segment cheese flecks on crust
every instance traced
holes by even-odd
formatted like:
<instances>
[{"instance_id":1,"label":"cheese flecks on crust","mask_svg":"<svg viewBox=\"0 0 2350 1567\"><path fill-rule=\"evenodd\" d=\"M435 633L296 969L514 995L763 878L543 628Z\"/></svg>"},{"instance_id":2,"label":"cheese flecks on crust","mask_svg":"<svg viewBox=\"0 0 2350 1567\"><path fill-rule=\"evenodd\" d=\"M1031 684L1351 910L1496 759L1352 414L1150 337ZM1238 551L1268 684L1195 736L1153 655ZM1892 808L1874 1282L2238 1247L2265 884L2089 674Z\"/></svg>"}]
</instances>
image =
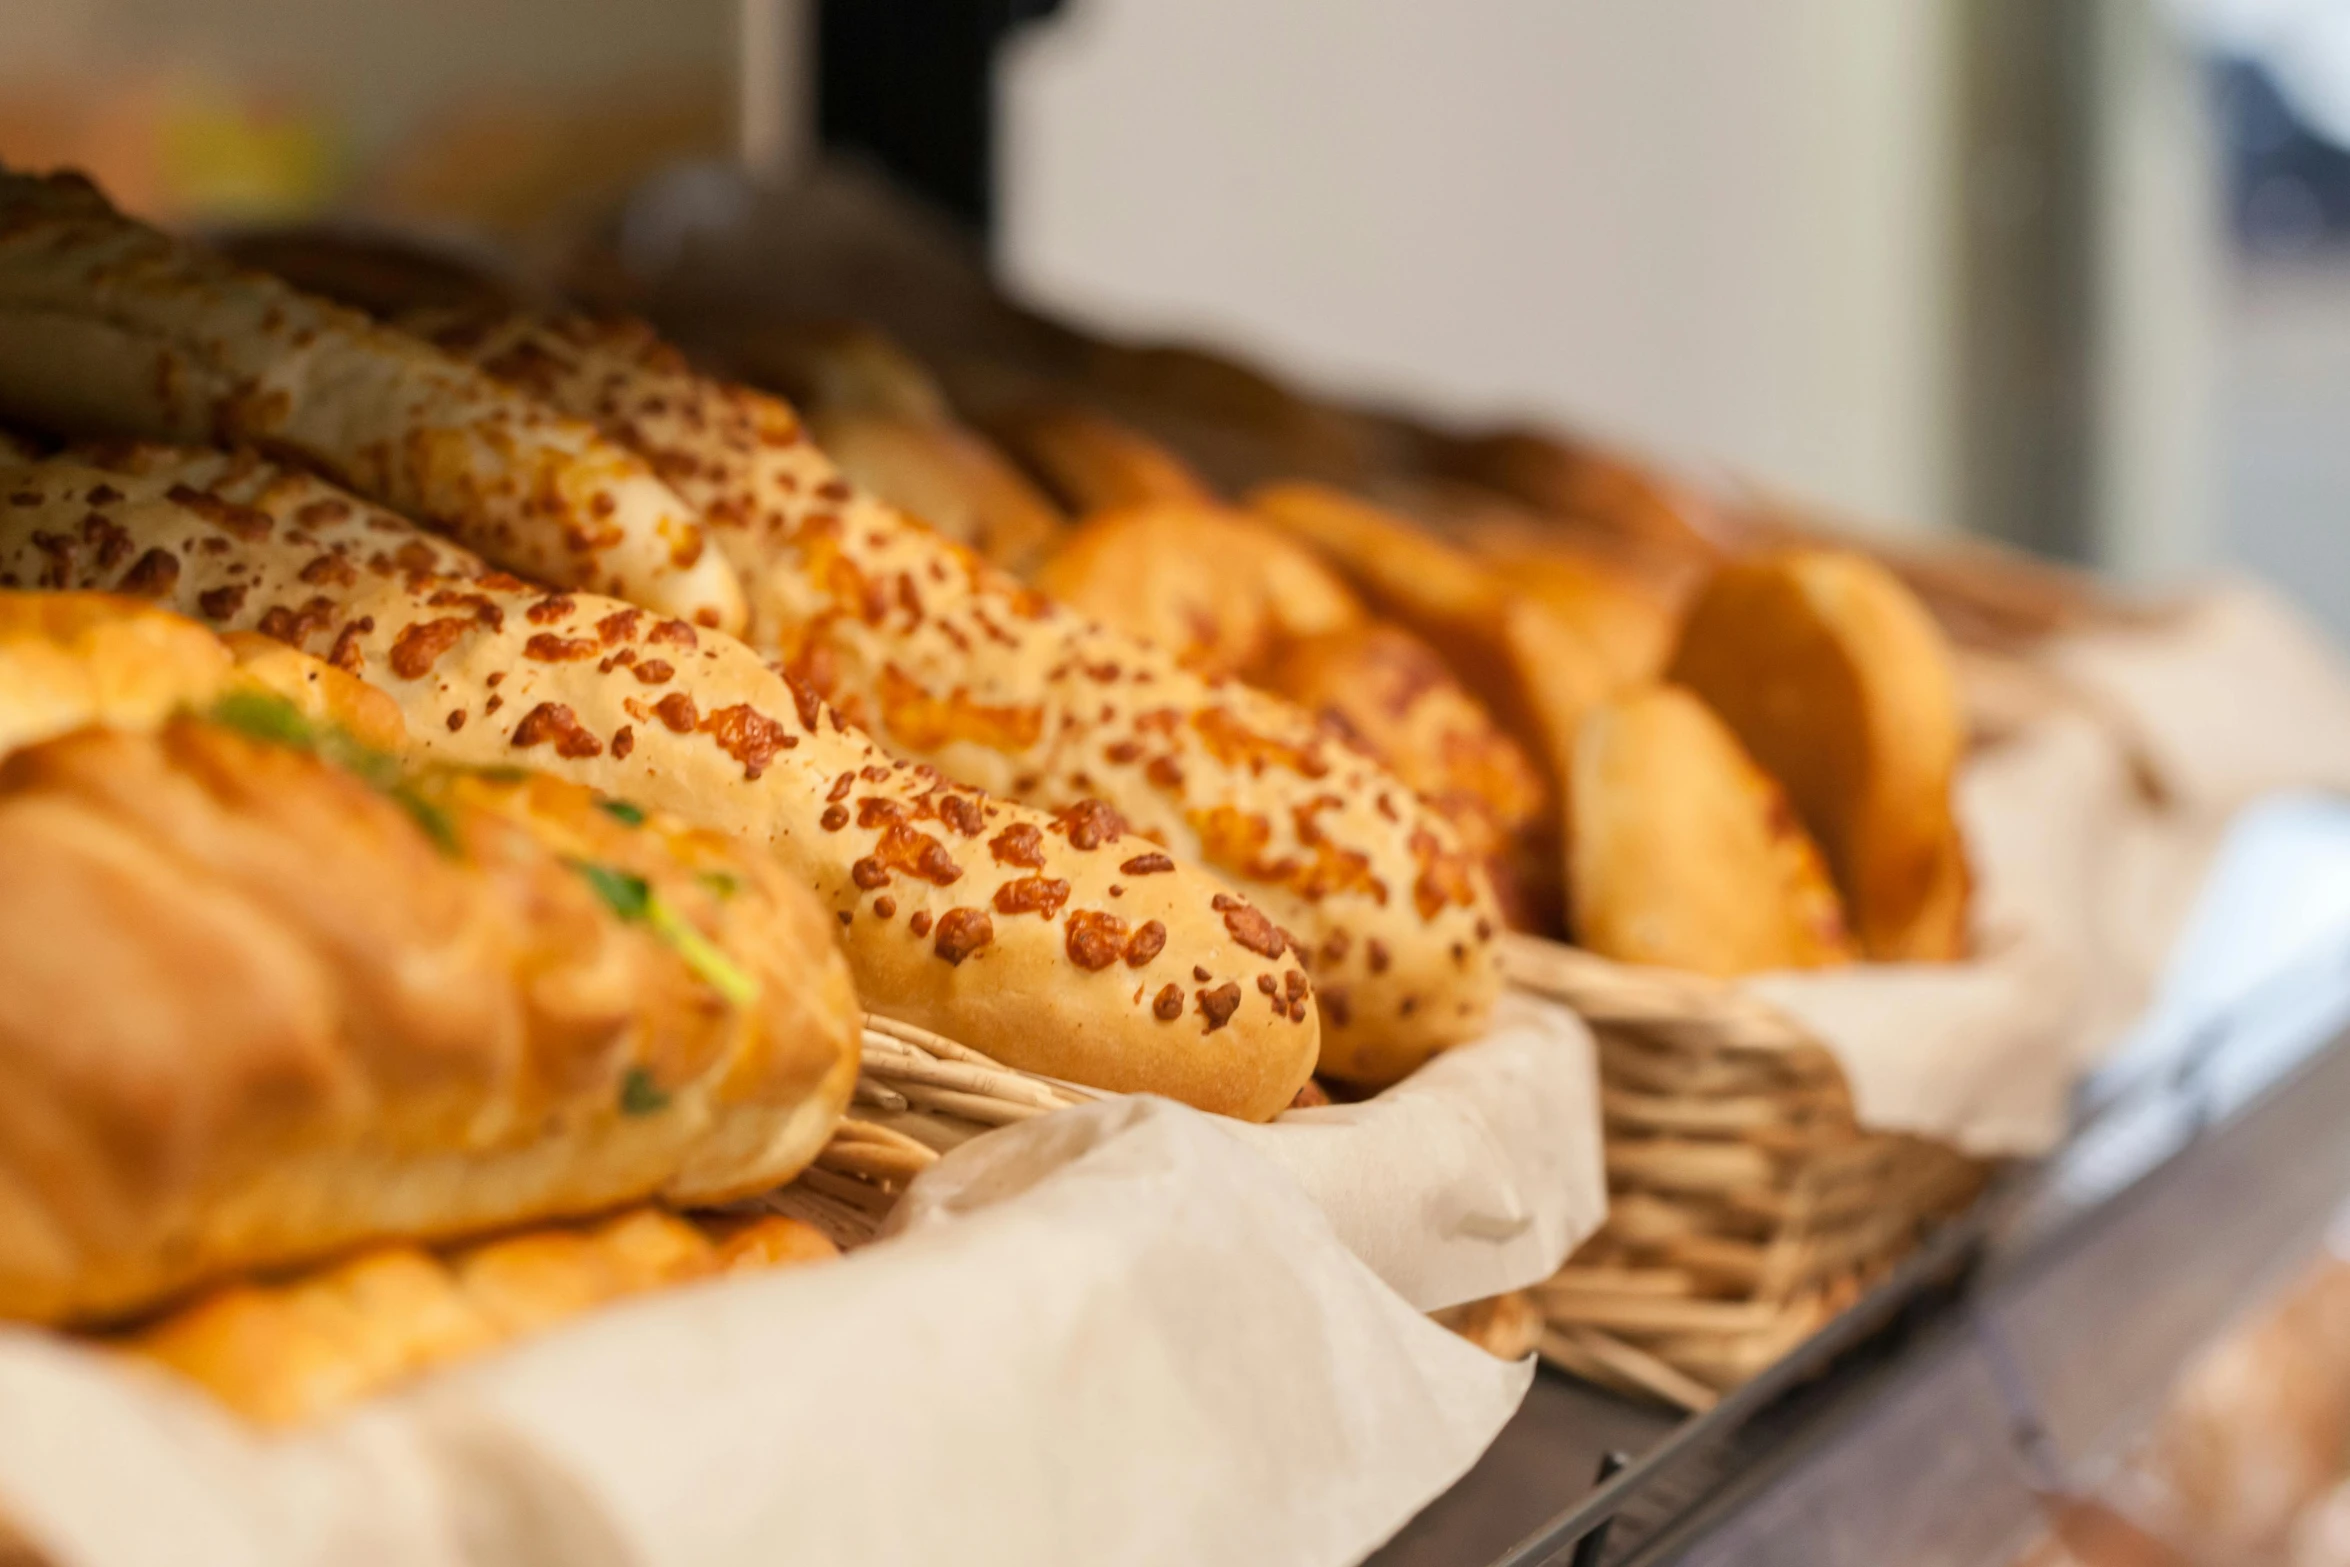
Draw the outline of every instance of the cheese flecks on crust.
<instances>
[{"instance_id":1,"label":"cheese flecks on crust","mask_svg":"<svg viewBox=\"0 0 2350 1567\"><path fill-rule=\"evenodd\" d=\"M1491 940L1499 922L1489 887L1449 826L1370 760L1330 739L1309 715L1274 697L1192 675L1170 653L1072 614L845 482L780 400L697 376L647 329L629 322L416 316L410 327L639 452L704 515L717 543L742 572L754 643L896 753L934 764L953 778L1048 809L1098 797L1154 844L1217 869L1254 898L1310 954L1324 1020L1323 1071L1365 1083L1394 1081L1439 1049L1479 1032L1499 985Z\"/></svg>"},{"instance_id":2,"label":"cheese flecks on crust","mask_svg":"<svg viewBox=\"0 0 2350 1567\"><path fill-rule=\"evenodd\" d=\"M1280 1111L1313 1069L1319 1033L1303 963L1269 919L1202 870L1148 863L1157 848L1097 801L1046 813L1008 804L887 754L814 695L731 638L609 598L532 588L394 516L251 456L149 448L90 453L105 469L60 460L0 472L0 585L118 588L141 571L147 596L222 629L255 629L315 652L392 695L422 753L469 764L526 764L768 844L833 913L866 1005L962 1040L1019 1067L1107 1088L1158 1092L1210 1109L1261 1120Z\"/></svg>"},{"instance_id":3,"label":"cheese flecks on crust","mask_svg":"<svg viewBox=\"0 0 2350 1567\"><path fill-rule=\"evenodd\" d=\"M539 579L614 593L699 624L739 630L744 608L732 568L709 544L698 517L637 458L582 421L565 417L428 345L124 217L83 179L0 174L0 412L55 433L253 444L285 455L454 535L499 564Z\"/></svg>"}]
</instances>

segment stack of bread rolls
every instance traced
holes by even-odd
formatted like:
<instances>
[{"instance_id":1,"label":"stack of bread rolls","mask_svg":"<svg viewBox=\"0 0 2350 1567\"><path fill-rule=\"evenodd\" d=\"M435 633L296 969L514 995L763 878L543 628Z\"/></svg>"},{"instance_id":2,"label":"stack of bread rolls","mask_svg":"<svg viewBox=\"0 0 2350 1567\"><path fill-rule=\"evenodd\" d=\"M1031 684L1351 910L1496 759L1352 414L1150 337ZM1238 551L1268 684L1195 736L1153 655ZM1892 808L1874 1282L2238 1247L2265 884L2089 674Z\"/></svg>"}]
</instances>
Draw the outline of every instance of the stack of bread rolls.
<instances>
[{"instance_id":1,"label":"stack of bread rolls","mask_svg":"<svg viewBox=\"0 0 2350 1567\"><path fill-rule=\"evenodd\" d=\"M979 412L987 431L1071 521L1034 550L1029 582L1048 595L1172 650L1187 668L1287 697L1411 786L1484 864L1510 924L1626 961L1725 976L1868 961L1949 961L1966 953L1967 869L1950 799L1965 732L1949 642L1920 596L1890 564L1763 526L1729 527L1696 495L1625 459L1527 431L1426 443L1416 470L1367 473L1351 486L1276 477L1234 501L1167 447L1083 400L1101 383L1076 377L1064 402L1038 397ZM791 362L813 396L876 399L872 332L803 338ZM947 401L899 351L890 358L901 399L942 411ZM916 476L884 467L872 479L890 493L915 494ZM1263 420L1265 410L1233 404L1234 420ZM1104 398L1137 406L1130 383Z\"/></svg>"},{"instance_id":2,"label":"stack of bread rolls","mask_svg":"<svg viewBox=\"0 0 2350 1567\"><path fill-rule=\"evenodd\" d=\"M1540 787L1467 697L1410 722L1469 742L1450 774L1404 779L1300 706L1192 653L1066 606L991 562L1033 566L1066 530L1057 498L938 409L822 419L855 467L929 496L959 540L852 482L779 398L701 375L643 326L532 304L430 268L280 246L271 264L352 296L348 304L127 219L79 178L0 175L0 840L15 895L0 912L0 1316L77 1330L201 1379L258 1420L302 1420L605 1298L826 1249L807 1234L703 1213L792 1181L833 1135L857 1077L860 1009L1043 1077L1268 1120L1324 1076L1370 1091L1481 1031L1499 984L1489 848L1447 794ZM1234 518L1272 548L1249 588L1249 669L1359 658L1401 692L1433 668L1373 637L1355 590L1312 553Z\"/></svg>"}]
</instances>

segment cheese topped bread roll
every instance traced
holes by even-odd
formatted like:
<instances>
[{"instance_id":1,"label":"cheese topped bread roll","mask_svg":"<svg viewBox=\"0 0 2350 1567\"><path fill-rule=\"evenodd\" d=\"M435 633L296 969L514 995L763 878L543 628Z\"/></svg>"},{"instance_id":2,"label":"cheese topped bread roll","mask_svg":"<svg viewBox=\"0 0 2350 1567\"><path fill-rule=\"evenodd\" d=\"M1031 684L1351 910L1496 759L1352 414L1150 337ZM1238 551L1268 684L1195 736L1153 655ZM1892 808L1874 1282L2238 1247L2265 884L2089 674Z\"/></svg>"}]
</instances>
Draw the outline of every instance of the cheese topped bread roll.
<instances>
[{"instance_id":1,"label":"cheese topped bread roll","mask_svg":"<svg viewBox=\"0 0 2350 1567\"><path fill-rule=\"evenodd\" d=\"M1266 1120L1284 1108L1314 1068L1318 1034L1306 970L1273 920L1196 866L1180 863L1098 801L1080 800L1053 814L1012 806L889 755L739 642L610 599L530 588L400 519L254 458L149 449L108 453L105 471L58 460L0 474L25 504L0 508L0 575L50 586L120 588L142 559L170 559L136 585L222 629L259 630L358 674L399 703L418 755L473 765L520 763L718 827L773 853L834 917L867 1005L1031 1071L1119 1091L1158 1092L1219 1113Z\"/></svg>"},{"instance_id":2,"label":"cheese topped bread roll","mask_svg":"<svg viewBox=\"0 0 2350 1567\"><path fill-rule=\"evenodd\" d=\"M708 519L717 542L743 572L755 644L897 756L929 763L956 780L1053 811L1098 798L1178 860L1202 863L1229 879L1310 954L1323 1017L1322 1072L1372 1086L1399 1079L1440 1049L1480 1033L1500 983L1492 944L1500 916L1481 870L1448 824L1376 763L1329 738L1306 712L1276 698L1184 670L1172 653L1067 611L847 483L779 400L699 376L640 324L519 317L409 320L445 346L644 454Z\"/></svg>"},{"instance_id":3,"label":"cheese topped bread roll","mask_svg":"<svg viewBox=\"0 0 2350 1567\"><path fill-rule=\"evenodd\" d=\"M404 771L269 694L232 685L206 709L143 727L87 727L19 749L0 763L0 854L10 889L0 908L0 1316L49 1322L112 1318L229 1272L284 1265L379 1237L455 1235L647 1197L719 1202L786 1182L811 1160L837 1121L856 1074L858 1009L826 919L772 864L716 835L537 774Z\"/></svg>"},{"instance_id":4,"label":"cheese topped bread roll","mask_svg":"<svg viewBox=\"0 0 2350 1567\"><path fill-rule=\"evenodd\" d=\"M576 419L565 418L416 340L124 217L81 177L0 174L0 413L61 435L248 442L291 455L360 492L454 534L502 566L553 582L612 593L699 625L740 629L744 605L731 567L709 545L698 517L639 460Z\"/></svg>"}]
</instances>

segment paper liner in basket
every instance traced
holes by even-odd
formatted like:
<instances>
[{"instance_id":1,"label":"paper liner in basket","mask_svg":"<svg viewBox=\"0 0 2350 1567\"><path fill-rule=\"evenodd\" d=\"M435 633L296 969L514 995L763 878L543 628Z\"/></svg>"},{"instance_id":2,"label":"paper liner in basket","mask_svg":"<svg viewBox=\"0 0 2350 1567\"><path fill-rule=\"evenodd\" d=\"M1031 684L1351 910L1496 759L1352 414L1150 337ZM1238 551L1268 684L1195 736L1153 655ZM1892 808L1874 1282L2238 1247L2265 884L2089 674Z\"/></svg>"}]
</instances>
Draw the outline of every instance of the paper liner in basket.
<instances>
[{"instance_id":1,"label":"paper liner in basket","mask_svg":"<svg viewBox=\"0 0 2350 1567\"><path fill-rule=\"evenodd\" d=\"M63 1567L459 1563L728 1567L787 1559L833 1564L1261 1561L1335 1566L1358 1560L1473 1463L1523 1397L1529 1369L1496 1361L1415 1313L1344 1248L1315 1204L1275 1164L1204 1116L1157 1100L1112 1100L1029 1122L963 1149L915 1186L890 1240L823 1267L695 1285L602 1312L290 1438L264 1441L181 1386L27 1330L0 1331L0 1508Z\"/></svg>"},{"instance_id":2,"label":"paper liner in basket","mask_svg":"<svg viewBox=\"0 0 2350 1567\"><path fill-rule=\"evenodd\" d=\"M1438 1058L1407 1081L1363 1102L1288 1112L1270 1126L1215 1123L1270 1157L1313 1196L1346 1244L1411 1304L1431 1311L1539 1281L1603 1220L1606 1204L1593 1047L1584 1025L1558 1004L1520 994L1504 1001L1485 1036ZM988 1129L1102 1097L1091 1090L1029 1076L922 1029L869 1017L855 1107L811 1173L763 1204L813 1222L846 1247L878 1234L906 1184L946 1152Z\"/></svg>"},{"instance_id":3,"label":"paper liner in basket","mask_svg":"<svg viewBox=\"0 0 2350 1567\"><path fill-rule=\"evenodd\" d=\"M1508 955L1515 979L1574 1005L1598 1033L1614 1207L1604 1230L1537 1295L1552 1326L1544 1352L1564 1367L1607 1384L1699 1408L1796 1345L1977 1188L1985 1160L2045 1152L2064 1132L2072 1087L2145 1007L2229 818L2267 789L2350 786L2350 682L2323 643L2269 594L2232 584L2159 619L2059 636L2032 655L2054 699L1969 761L1957 794L1976 883L1975 959L1954 965L1888 965L1758 977L1732 985L1621 966L1546 943L1516 942Z\"/></svg>"}]
</instances>

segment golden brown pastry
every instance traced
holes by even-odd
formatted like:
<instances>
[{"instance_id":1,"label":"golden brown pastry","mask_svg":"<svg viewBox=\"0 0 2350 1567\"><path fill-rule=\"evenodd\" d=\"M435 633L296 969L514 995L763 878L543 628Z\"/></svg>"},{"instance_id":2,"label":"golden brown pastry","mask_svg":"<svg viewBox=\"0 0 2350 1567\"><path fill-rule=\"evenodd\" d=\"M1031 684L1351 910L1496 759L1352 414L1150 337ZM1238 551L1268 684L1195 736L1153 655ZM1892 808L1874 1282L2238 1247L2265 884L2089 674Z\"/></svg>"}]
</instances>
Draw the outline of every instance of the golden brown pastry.
<instances>
[{"instance_id":1,"label":"golden brown pastry","mask_svg":"<svg viewBox=\"0 0 2350 1567\"><path fill-rule=\"evenodd\" d=\"M1316 714L1384 765L1455 825L1466 847L1486 861L1498 895L1515 928L1533 928L1546 923L1542 911L1555 903L1557 841L1543 778L1482 705L1459 684L1434 650L1396 625L1365 623L1292 643L1261 673L1261 684Z\"/></svg>"},{"instance_id":2,"label":"golden brown pastry","mask_svg":"<svg viewBox=\"0 0 2350 1567\"><path fill-rule=\"evenodd\" d=\"M1170 451L1140 433L1109 418L1082 409L1065 407L1027 411L998 421L994 431L1072 514L1083 516L1110 508L1165 502L1202 506L1215 505L1216 497L1203 480Z\"/></svg>"},{"instance_id":3,"label":"golden brown pastry","mask_svg":"<svg viewBox=\"0 0 2350 1567\"><path fill-rule=\"evenodd\" d=\"M1270 918L1195 865L1179 863L1096 801L1049 814L1005 803L889 756L741 643L610 600L529 588L397 518L256 459L159 448L109 453L105 472L58 460L0 475L30 501L0 511L0 570L46 585L120 587L142 558L171 560L138 586L221 629L262 631L356 673L398 702L419 755L469 765L522 763L712 825L773 853L835 920L866 1004L1029 1070L1114 1090L1158 1092L1210 1110L1261 1120L1280 1112L1314 1067L1318 1034L1306 971ZM128 553L86 543L45 551L38 537L94 515L101 540L128 539Z\"/></svg>"},{"instance_id":4,"label":"golden brown pastry","mask_svg":"<svg viewBox=\"0 0 2350 1567\"><path fill-rule=\"evenodd\" d=\"M850 481L1007 571L1025 574L1067 526L1057 508L985 441L968 430L944 421L916 421L884 413L822 411L810 417L815 438Z\"/></svg>"},{"instance_id":5,"label":"golden brown pastry","mask_svg":"<svg viewBox=\"0 0 2350 1567\"><path fill-rule=\"evenodd\" d=\"M1625 689L1660 679L1672 652L1679 617L1672 603L1621 570L1565 547L1476 539L1473 547L1503 570L1514 587L1543 603L1561 620L1574 627L1601 658L1615 689Z\"/></svg>"},{"instance_id":6,"label":"golden brown pastry","mask_svg":"<svg viewBox=\"0 0 2350 1567\"><path fill-rule=\"evenodd\" d=\"M231 688L200 717L165 717L157 728L86 728L17 750L0 764L0 853L10 890L0 907L0 1316L55 1322L117 1316L224 1273L297 1261L378 1237L451 1235L655 1195L716 1202L788 1181L828 1137L856 1076L858 1010L826 919L774 866L712 834L529 772L408 774L264 692Z\"/></svg>"},{"instance_id":7,"label":"golden brown pastry","mask_svg":"<svg viewBox=\"0 0 2350 1567\"><path fill-rule=\"evenodd\" d=\"M693 512L641 462L582 421L563 417L420 342L123 217L80 177L0 174L0 413L67 437L112 434L181 441L228 440L265 446L336 476L343 484L453 533L505 567L569 586L614 593L697 624L739 630L744 615L740 586Z\"/></svg>"},{"instance_id":8,"label":"golden brown pastry","mask_svg":"<svg viewBox=\"0 0 2350 1567\"><path fill-rule=\"evenodd\" d=\"M752 592L753 642L893 752L1005 797L1056 810L1096 797L1178 861L1203 862L1230 880L1310 955L1324 1018L1322 1071L1364 1084L1393 1082L1440 1049L1478 1034L1498 989L1491 893L1448 825L1371 762L1330 743L1307 713L1258 692L1201 681L1160 650L1063 610L844 482L779 401L697 376L641 326L518 319L452 325L440 340L561 408L590 414L653 461L706 516Z\"/></svg>"},{"instance_id":9,"label":"golden brown pastry","mask_svg":"<svg viewBox=\"0 0 2350 1567\"><path fill-rule=\"evenodd\" d=\"M283 1428L318 1420L436 1369L460 1362L614 1301L705 1278L832 1259L838 1250L811 1226L782 1216L681 1218L652 1208L636 1208L607 1219L536 1229L437 1253L409 1243L380 1246L286 1282L230 1285L110 1343L117 1351L191 1379L235 1412L264 1427Z\"/></svg>"},{"instance_id":10,"label":"golden brown pastry","mask_svg":"<svg viewBox=\"0 0 2350 1567\"><path fill-rule=\"evenodd\" d=\"M1828 858L1864 953L1878 961L1945 961L1965 955L1969 876L1950 796L1965 731L1947 645L1917 600L1882 566L1852 553L1790 548L1725 565L1708 583L1685 621L1671 673L1720 713L1756 760L1777 778Z\"/></svg>"},{"instance_id":11,"label":"golden brown pastry","mask_svg":"<svg viewBox=\"0 0 2350 1567\"><path fill-rule=\"evenodd\" d=\"M1726 977L1774 969L1823 967L1853 957L1837 898L1818 854L1777 785L1753 764L1721 721L1688 691L1662 684L1606 701L1587 714L1578 737L1568 803L1569 908L1575 941L1595 953L1623 962L1677 968Z\"/></svg>"},{"instance_id":12,"label":"golden brown pastry","mask_svg":"<svg viewBox=\"0 0 2350 1567\"><path fill-rule=\"evenodd\" d=\"M1283 535L1220 506L1164 501L1117 507L1092 515L1043 562L1031 579L1034 588L1102 623L1173 651L1184 667L1204 676L1255 678L1282 646L1361 623L1364 611L1352 592L1318 558Z\"/></svg>"},{"instance_id":13,"label":"golden brown pastry","mask_svg":"<svg viewBox=\"0 0 2350 1567\"><path fill-rule=\"evenodd\" d=\"M94 723L149 729L180 708L212 701L232 678L237 660L218 638L184 618L149 608L137 600L90 593L0 592L0 754Z\"/></svg>"},{"instance_id":14,"label":"golden brown pastry","mask_svg":"<svg viewBox=\"0 0 2350 1567\"><path fill-rule=\"evenodd\" d=\"M1391 514L1324 485L1288 482L1266 487L1249 497L1250 510L1321 552L1362 592L1374 610L1392 617L1431 643L1548 775L1563 775L1581 716L1611 688L1607 662L1587 638L1533 595L1517 590L1502 572Z\"/></svg>"}]
</instances>

